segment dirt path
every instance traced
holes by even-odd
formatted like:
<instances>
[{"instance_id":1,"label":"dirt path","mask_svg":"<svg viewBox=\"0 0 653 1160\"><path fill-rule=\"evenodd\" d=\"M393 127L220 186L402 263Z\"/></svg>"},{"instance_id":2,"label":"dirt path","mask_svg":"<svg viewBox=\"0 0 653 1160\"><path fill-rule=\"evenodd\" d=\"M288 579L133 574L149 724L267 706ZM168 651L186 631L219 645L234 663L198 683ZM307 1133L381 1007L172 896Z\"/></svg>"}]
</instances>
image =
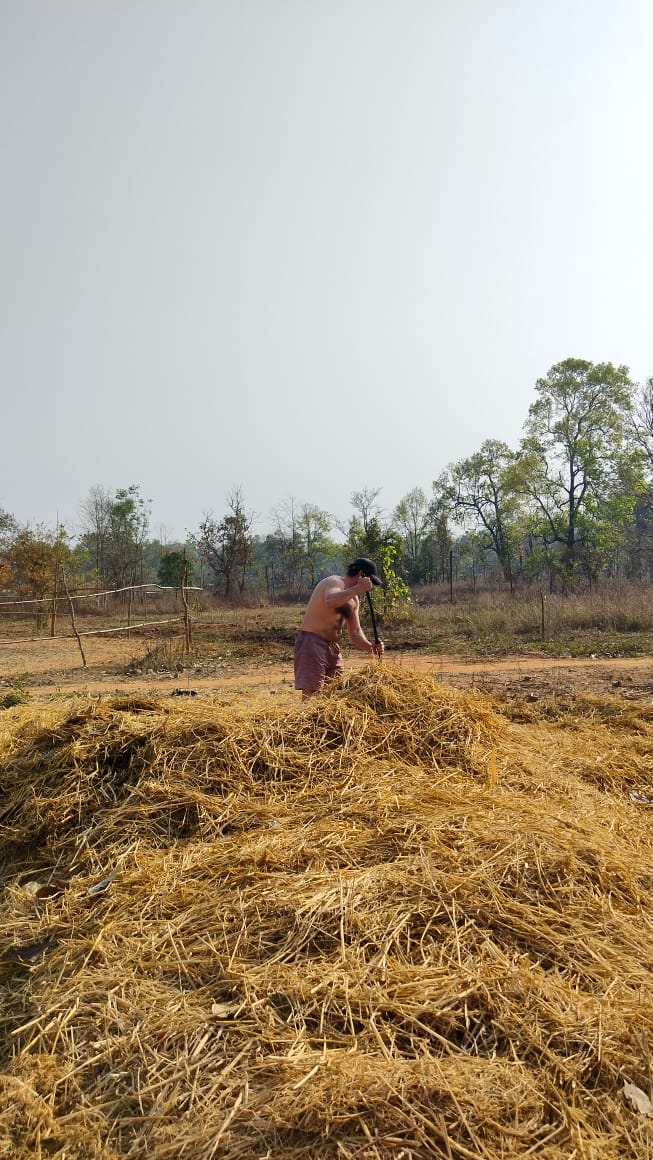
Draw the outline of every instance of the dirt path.
<instances>
[{"instance_id":1,"label":"dirt path","mask_svg":"<svg viewBox=\"0 0 653 1160\"><path fill-rule=\"evenodd\" d=\"M538 658L516 656L495 660L484 658L473 661L462 661L454 656L397 653L386 657L384 665L429 674L439 681L465 687L472 685L491 691L502 689L514 695L527 694L531 699L541 696L574 691L625 696L632 699L653 698L653 658L574 659ZM143 691L171 693L175 690L202 692L255 689L272 693L292 690L292 664L267 663L256 665L242 664L238 671L204 677L185 674L168 674L148 673L131 677L109 672L98 675L96 671L86 677L83 669L67 675L60 685L28 683L31 697L47 697L56 692L80 692L92 694ZM368 662L366 657L354 655L346 657L348 671Z\"/></svg>"},{"instance_id":2,"label":"dirt path","mask_svg":"<svg viewBox=\"0 0 653 1160\"><path fill-rule=\"evenodd\" d=\"M120 633L84 636L85 668L76 641L67 637L44 638L27 642L0 638L0 694L17 686L25 689L31 697L43 698L74 693L154 692L171 693L176 689L208 694L224 692L229 695L249 691L294 697L291 650L292 634L288 629L285 648L279 646L279 633L273 634L274 651L270 651L264 631L252 646L259 649L259 659L239 653L240 642L229 621L230 636L219 650L198 649L194 668L180 672L174 670L173 661L179 650L170 649L170 672L154 666L152 646L159 638L128 637ZM634 658L556 658L536 656L481 657L471 660L455 655L430 654L388 649L383 665L430 674L436 680L461 687L475 686L492 693L535 697L582 692L653 701L653 656ZM347 672L369 662L367 656L348 649L344 655ZM245 627L251 635L253 625L248 621ZM266 627L256 621L254 628ZM167 657L164 647L158 652Z\"/></svg>"}]
</instances>

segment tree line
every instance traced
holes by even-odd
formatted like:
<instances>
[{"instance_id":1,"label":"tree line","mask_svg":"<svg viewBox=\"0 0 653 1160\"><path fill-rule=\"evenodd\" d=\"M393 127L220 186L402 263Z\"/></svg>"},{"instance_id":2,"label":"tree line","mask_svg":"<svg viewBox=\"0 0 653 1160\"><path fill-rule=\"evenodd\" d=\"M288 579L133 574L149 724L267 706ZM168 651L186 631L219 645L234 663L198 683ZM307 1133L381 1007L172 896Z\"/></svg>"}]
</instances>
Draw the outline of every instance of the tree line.
<instances>
[{"instance_id":1,"label":"tree line","mask_svg":"<svg viewBox=\"0 0 653 1160\"><path fill-rule=\"evenodd\" d=\"M57 576L73 589L94 588L109 590L152 581L171 587L194 583L235 602L253 593L275 600L302 598L322 574L339 569L356 554L372 557L388 577L413 587L451 582L454 566L457 578L489 577L510 587L535 581L565 590L583 584L594 585L603 577L621 577L649 582L653 569L653 377L643 385L633 382L626 367L566 358L537 380L518 448L497 439L486 439L474 454L449 464L433 482L430 495L418 486L407 492L390 513L381 509L381 487L367 486L351 494L352 513L344 525L316 505L287 498L274 509L274 529L263 536L255 534L255 518L241 486L234 486L225 498L223 514L206 513L184 543L164 544L150 536L150 506L136 484L112 491L94 486L80 505L79 530L23 526L0 507L0 591L24 599L51 595Z\"/></svg>"}]
</instances>

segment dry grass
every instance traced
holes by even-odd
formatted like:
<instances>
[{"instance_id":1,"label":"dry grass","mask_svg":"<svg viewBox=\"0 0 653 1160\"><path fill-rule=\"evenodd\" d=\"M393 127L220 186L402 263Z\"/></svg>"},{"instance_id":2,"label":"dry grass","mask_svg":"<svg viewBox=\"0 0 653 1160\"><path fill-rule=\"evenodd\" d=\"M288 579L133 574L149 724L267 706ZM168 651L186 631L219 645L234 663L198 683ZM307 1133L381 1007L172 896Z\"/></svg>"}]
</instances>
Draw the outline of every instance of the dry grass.
<instances>
[{"instance_id":1,"label":"dry grass","mask_svg":"<svg viewBox=\"0 0 653 1160\"><path fill-rule=\"evenodd\" d=\"M621 583L591 592L568 594L541 592L539 586L517 590L512 596L506 591L493 592L481 590L475 594L457 590L454 604L441 597L438 603L429 603L427 590L422 594L418 589L412 624L399 633L410 641L411 636L422 640L426 646L436 647L441 651L466 651L479 654L533 652L574 655L641 655L653 652L653 608L648 587ZM542 635L542 595L544 595L544 635Z\"/></svg>"},{"instance_id":2,"label":"dry grass","mask_svg":"<svg viewBox=\"0 0 653 1160\"><path fill-rule=\"evenodd\" d=\"M240 709L209 702L136 698L80 700L75 706L17 706L0 718L0 837L4 854L0 944L3 1002L0 1024L0 1157L68 1160L365 1158L485 1158L538 1156L551 1160L601 1160L651 1156L651 1119L624 1098L624 1080L650 1094L650 1045L653 1040L652 846L647 798L653 797L651 709L589 699L569 705L501 706L478 693L460 692L398 670L373 665L309 704L282 709L265 699Z\"/></svg>"}]
</instances>

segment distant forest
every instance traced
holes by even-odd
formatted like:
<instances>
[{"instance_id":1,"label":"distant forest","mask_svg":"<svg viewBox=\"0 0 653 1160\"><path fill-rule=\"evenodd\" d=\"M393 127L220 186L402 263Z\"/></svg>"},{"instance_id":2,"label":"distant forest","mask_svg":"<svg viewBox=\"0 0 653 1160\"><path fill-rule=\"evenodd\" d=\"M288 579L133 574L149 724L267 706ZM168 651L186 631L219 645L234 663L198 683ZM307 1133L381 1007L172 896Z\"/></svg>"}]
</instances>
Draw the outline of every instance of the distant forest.
<instances>
[{"instance_id":1,"label":"distant forest","mask_svg":"<svg viewBox=\"0 0 653 1160\"><path fill-rule=\"evenodd\" d=\"M450 464L433 482L430 495L417 486L408 491L389 514L379 504L380 487L369 486L351 494L352 515L345 527L316 505L293 498L281 500L275 511L275 530L261 537L253 533L254 516L242 485L233 485L219 514L206 514L185 543L165 544L150 536L150 509L137 483L111 491L97 486L80 502L79 531L75 537L65 527L21 526L11 513L0 508L0 589L6 598L44 598L57 587L56 577L61 574L70 590L110 590L150 581L166 586L197 585L236 603L255 596L275 600L301 598L323 574L339 570L356 555L371 557L382 571L415 588L463 579L510 587L539 581L562 592L613 578L649 583L653 574L653 377L644 384L633 383L626 367L571 358L556 364L537 382L518 448L487 438L475 454Z\"/></svg>"}]
</instances>

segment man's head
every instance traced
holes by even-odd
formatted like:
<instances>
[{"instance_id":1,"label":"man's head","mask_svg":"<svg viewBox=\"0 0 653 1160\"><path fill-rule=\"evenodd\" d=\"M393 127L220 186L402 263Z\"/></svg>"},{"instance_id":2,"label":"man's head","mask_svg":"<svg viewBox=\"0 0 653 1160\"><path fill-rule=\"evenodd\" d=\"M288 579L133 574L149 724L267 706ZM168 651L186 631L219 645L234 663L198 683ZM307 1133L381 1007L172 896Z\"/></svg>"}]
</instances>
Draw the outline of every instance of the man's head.
<instances>
[{"instance_id":1,"label":"man's head","mask_svg":"<svg viewBox=\"0 0 653 1160\"><path fill-rule=\"evenodd\" d=\"M382 582L377 573L375 565L372 561L366 558L357 558L347 568L347 576L353 578L361 574L370 578L374 586L381 586Z\"/></svg>"}]
</instances>

